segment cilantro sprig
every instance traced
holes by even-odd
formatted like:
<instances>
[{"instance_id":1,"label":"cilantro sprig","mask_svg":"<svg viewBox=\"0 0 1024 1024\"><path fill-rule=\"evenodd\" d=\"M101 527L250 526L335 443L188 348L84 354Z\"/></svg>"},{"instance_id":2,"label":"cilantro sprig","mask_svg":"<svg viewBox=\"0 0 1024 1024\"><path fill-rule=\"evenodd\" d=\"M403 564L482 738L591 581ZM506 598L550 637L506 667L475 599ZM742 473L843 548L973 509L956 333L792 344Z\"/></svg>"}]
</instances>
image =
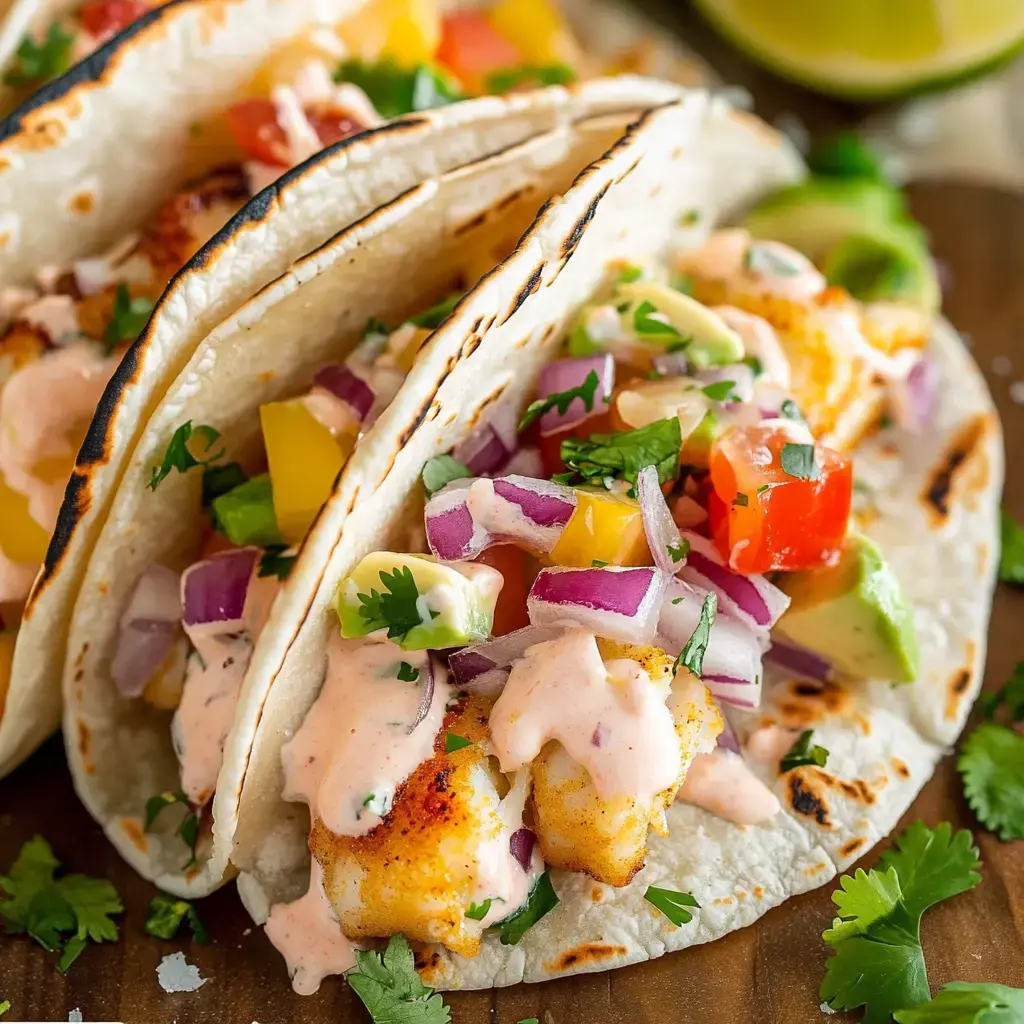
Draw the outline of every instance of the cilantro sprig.
<instances>
[{"instance_id":1,"label":"cilantro sprig","mask_svg":"<svg viewBox=\"0 0 1024 1024\"><path fill-rule=\"evenodd\" d=\"M439 71L422 64L412 70L406 70L390 60L369 63L358 60L346 60L339 65L334 74L334 81L353 84L363 89L380 115L386 120L406 114L447 105L463 98L452 82Z\"/></svg>"},{"instance_id":2,"label":"cilantro sprig","mask_svg":"<svg viewBox=\"0 0 1024 1024\"><path fill-rule=\"evenodd\" d=\"M850 1010L865 1006L864 1024L887 1023L896 1011L907 1010L929 999L929 986L920 936L920 919L926 910L940 901L971 889L980 882L979 857L969 831L952 832L950 823L942 823L932 830L919 821L909 827L869 873L861 869L840 879L840 888L831 895L840 913L822 937L833 949L820 990L821 998L834 1009Z\"/></svg>"},{"instance_id":3,"label":"cilantro sprig","mask_svg":"<svg viewBox=\"0 0 1024 1024\"><path fill-rule=\"evenodd\" d=\"M200 944L208 944L210 940L209 934L192 903L166 893L159 892L151 901L145 925L146 932L154 937L167 940L175 938L183 923L187 921L196 942Z\"/></svg>"},{"instance_id":4,"label":"cilantro sprig","mask_svg":"<svg viewBox=\"0 0 1024 1024\"><path fill-rule=\"evenodd\" d=\"M4 1000L0 1001L0 1016L4 1015L10 1010L11 1006L10 1000Z\"/></svg>"},{"instance_id":5,"label":"cilantro sprig","mask_svg":"<svg viewBox=\"0 0 1024 1024\"><path fill-rule=\"evenodd\" d=\"M780 772L785 773L799 767L814 765L822 768L826 763L830 752L825 748L816 744L812 746L810 742L813 734L813 730L806 730L799 736L790 749L782 758L780 762Z\"/></svg>"},{"instance_id":6,"label":"cilantro sprig","mask_svg":"<svg viewBox=\"0 0 1024 1024\"><path fill-rule=\"evenodd\" d=\"M569 437L561 442L561 459L570 472L559 475L558 480L571 483L577 476L588 482L604 483L608 479L622 479L635 488L640 471L651 464L658 469L659 483L664 483L677 478L679 471L679 454L682 444L681 431L678 419L674 418L660 420L636 429L609 434L595 434L586 439Z\"/></svg>"},{"instance_id":7,"label":"cilantro sprig","mask_svg":"<svg viewBox=\"0 0 1024 1024\"><path fill-rule=\"evenodd\" d=\"M897 1024L978 1024L1010 1024L1024 1019L1024 990L998 984L957 982L944 985L933 999L911 1009L897 1011L894 1016Z\"/></svg>"},{"instance_id":8,"label":"cilantro sprig","mask_svg":"<svg viewBox=\"0 0 1024 1024\"><path fill-rule=\"evenodd\" d=\"M420 314L410 317L409 322L422 329L435 330L449 316L463 296L464 292L454 292L438 302Z\"/></svg>"},{"instance_id":9,"label":"cilantro sprig","mask_svg":"<svg viewBox=\"0 0 1024 1024\"><path fill-rule=\"evenodd\" d=\"M657 337L679 339L683 337L678 329L660 317L664 316L649 300L645 300L638 304L633 313L633 329L638 336L649 337Z\"/></svg>"},{"instance_id":10,"label":"cilantro sprig","mask_svg":"<svg viewBox=\"0 0 1024 1024\"><path fill-rule=\"evenodd\" d=\"M196 850L199 834L199 819L184 793L179 791L165 791L148 799L145 806L144 823L144 831L149 832L157 819L164 810L177 804L184 805L186 812L175 829L175 833L189 849L190 855L189 859L183 866L183 871L197 864Z\"/></svg>"},{"instance_id":11,"label":"cilantro sprig","mask_svg":"<svg viewBox=\"0 0 1024 1024\"><path fill-rule=\"evenodd\" d=\"M28 34L23 37L16 52L16 59L11 68L3 77L4 84L14 86L35 84L57 77L71 66L71 51L75 36L63 28L59 21L55 20L49 25L44 39L39 43Z\"/></svg>"},{"instance_id":12,"label":"cilantro sprig","mask_svg":"<svg viewBox=\"0 0 1024 1024\"><path fill-rule=\"evenodd\" d=\"M536 400L529 405L518 427L519 431L525 430L534 422L550 410L555 409L563 416L567 413L570 406L576 399L581 399L588 414L593 411L596 394L600 379L596 371L591 370L581 384L560 392L552 393L545 398Z\"/></svg>"},{"instance_id":13,"label":"cilantro sprig","mask_svg":"<svg viewBox=\"0 0 1024 1024\"><path fill-rule=\"evenodd\" d=\"M145 326L155 306L151 299L144 297L132 297L126 285L122 283L117 286L113 308L104 336L104 341L108 355L118 344L133 341Z\"/></svg>"},{"instance_id":14,"label":"cilantro sprig","mask_svg":"<svg viewBox=\"0 0 1024 1024\"><path fill-rule=\"evenodd\" d=\"M500 941L502 945L516 945L521 940L528 930L558 905L559 899L550 880L549 872L545 871L534 884L524 905L498 924L500 928Z\"/></svg>"},{"instance_id":15,"label":"cilantro sprig","mask_svg":"<svg viewBox=\"0 0 1024 1024\"><path fill-rule=\"evenodd\" d=\"M710 591L704 598L697 626L673 665L673 673L677 672L682 665L700 679L702 675L703 659L709 642L711 628L715 620L717 609L717 595Z\"/></svg>"},{"instance_id":16,"label":"cilantro sprig","mask_svg":"<svg viewBox=\"0 0 1024 1024\"><path fill-rule=\"evenodd\" d=\"M575 81L577 77L575 71L567 65L555 63L548 65L528 65L504 69L491 73L486 80L486 92L493 94L503 94L515 88L523 86L534 87L569 84Z\"/></svg>"},{"instance_id":17,"label":"cilantro sprig","mask_svg":"<svg viewBox=\"0 0 1024 1024\"><path fill-rule=\"evenodd\" d=\"M406 938L401 933L392 936L383 954L370 950L356 950L357 968L346 976L347 982L363 1003L375 1024L451 1024L450 1011L440 996L423 983L415 968L414 956Z\"/></svg>"},{"instance_id":18,"label":"cilantro sprig","mask_svg":"<svg viewBox=\"0 0 1024 1024\"><path fill-rule=\"evenodd\" d=\"M154 491L173 470L183 473L200 466L207 466L223 457L226 449L220 448L211 454L211 450L221 436L220 432L210 426L202 424L194 427L190 419L176 429L168 445L160 466L152 468L150 481L147 487ZM196 457L191 450L191 444L193 437L200 439L206 444L201 453L202 457Z\"/></svg>"},{"instance_id":19,"label":"cilantro sprig","mask_svg":"<svg viewBox=\"0 0 1024 1024\"><path fill-rule=\"evenodd\" d=\"M445 753L452 753L464 748L472 745L472 741L460 735L452 733L446 733L445 738Z\"/></svg>"},{"instance_id":20,"label":"cilantro sprig","mask_svg":"<svg viewBox=\"0 0 1024 1024\"><path fill-rule=\"evenodd\" d=\"M57 969L65 974L89 942L117 941L119 931L111 916L123 913L124 909L115 887L107 880L79 874L69 874L57 879L55 874L60 865L47 841L38 835L26 842L8 873L0 877L0 888L7 898L0 900L0 913L7 935L27 934L49 952L58 953Z\"/></svg>"},{"instance_id":21,"label":"cilantro sprig","mask_svg":"<svg viewBox=\"0 0 1024 1024\"><path fill-rule=\"evenodd\" d=\"M440 490L453 480L472 476L470 470L462 463L446 454L430 458L425 464L421 472L421 478L426 492L429 497Z\"/></svg>"},{"instance_id":22,"label":"cilantro sprig","mask_svg":"<svg viewBox=\"0 0 1024 1024\"><path fill-rule=\"evenodd\" d=\"M263 552L258 562L257 577L264 578L274 576L280 581L284 581L288 579L297 560L297 553L289 553L288 547L282 544L268 546Z\"/></svg>"},{"instance_id":23,"label":"cilantro sprig","mask_svg":"<svg viewBox=\"0 0 1024 1024\"><path fill-rule=\"evenodd\" d=\"M384 592L372 588L370 594L358 593L357 597L360 603L359 613L366 623L369 632L388 627L387 638L401 642L411 630L423 623L417 605L420 594L410 566L397 566L391 573L381 569L379 576ZM435 618L439 613L435 611L431 613Z\"/></svg>"},{"instance_id":24,"label":"cilantro sprig","mask_svg":"<svg viewBox=\"0 0 1024 1024\"><path fill-rule=\"evenodd\" d=\"M677 927L690 922L694 916L687 908L700 908L700 905L691 893L653 886L649 886L645 892L644 899L655 907L669 919Z\"/></svg>"},{"instance_id":25,"label":"cilantro sprig","mask_svg":"<svg viewBox=\"0 0 1024 1024\"><path fill-rule=\"evenodd\" d=\"M999 579L1004 582L1024 587L1024 528L1003 508L1000 513L1001 519L1001 550L999 568Z\"/></svg>"}]
</instances>

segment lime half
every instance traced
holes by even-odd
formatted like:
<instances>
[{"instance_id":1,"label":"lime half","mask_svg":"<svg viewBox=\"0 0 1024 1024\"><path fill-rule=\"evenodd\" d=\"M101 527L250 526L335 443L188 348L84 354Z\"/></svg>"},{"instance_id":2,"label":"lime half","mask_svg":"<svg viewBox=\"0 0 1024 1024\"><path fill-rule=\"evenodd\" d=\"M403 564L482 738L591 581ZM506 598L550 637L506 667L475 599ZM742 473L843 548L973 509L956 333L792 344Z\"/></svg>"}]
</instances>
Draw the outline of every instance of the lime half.
<instances>
[{"instance_id":1,"label":"lime half","mask_svg":"<svg viewBox=\"0 0 1024 1024\"><path fill-rule=\"evenodd\" d=\"M702 13L739 48L780 75L828 94L850 99L892 98L957 82L982 73L1000 64L1024 43L1024 2L1017 0L821 0L695 0Z\"/></svg>"}]
</instances>

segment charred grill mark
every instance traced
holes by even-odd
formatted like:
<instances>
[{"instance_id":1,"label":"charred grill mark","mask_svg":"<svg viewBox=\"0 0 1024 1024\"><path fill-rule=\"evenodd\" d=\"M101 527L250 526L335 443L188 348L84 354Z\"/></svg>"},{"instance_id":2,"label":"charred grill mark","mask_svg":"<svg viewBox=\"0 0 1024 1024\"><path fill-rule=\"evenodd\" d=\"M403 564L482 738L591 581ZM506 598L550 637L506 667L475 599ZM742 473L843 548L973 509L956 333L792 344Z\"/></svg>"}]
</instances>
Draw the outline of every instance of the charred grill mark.
<instances>
[{"instance_id":1,"label":"charred grill mark","mask_svg":"<svg viewBox=\"0 0 1024 1024\"><path fill-rule=\"evenodd\" d=\"M507 387L507 383L504 383L495 391L484 399L478 407L474 411L470 419L469 424L470 428L475 428L485 411L491 406L499 400Z\"/></svg>"},{"instance_id":2,"label":"charred grill mark","mask_svg":"<svg viewBox=\"0 0 1024 1024\"><path fill-rule=\"evenodd\" d=\"M969 688L972 680L972 673L970 665L956 671L949 680L945 710L945 716L948 721L956 718L961 698Z\"/></svg>"},{"instance_id":3,"label":"charred grill mark","mask_svg":"<svg viewBox=\"0 0 1024 1024\"><path fill-rule=\"evenodd\" d=\"M891 763L894 770L899 777L905 780L909 779L911 774L908 766L900 759L895 756L891 758Z\"/></svg>"},{"instance_id":4,"label":"charred grill mark","mask_svg":"<svg viewBox=\"0 0 1024 1024\"><path fill-rule=\"evenodd\" d=\"M32 589L25 607L23 618L28 619L36 602L60 566L79 520L84 517L90 506L88 490L89 474L76 469L68 482L53 534L50 540L40 575Z\"/></svg>"},{"instance_id":5,"label":"charred grill mark","mask_svg":"<svg viewBox=\"0 0 1024 1024\"><path fill-rule=\"evenodd\" d=\"M582 964L588 964L599 963L607 960L627 955L627 949L623 946L592 942L583 944L560 954L549 966L553 970L563 971Z\"/></svg>"},{"instance_id":6,"label":"charred grill mark","mask_svg":"<svg viewBox=\"0 0 1024 1024\"><path fill-rule=\"evenodd\" d=\"M501 322L499 326L504 324L519 308L531 294L538 290L542 278L544 265L543 261L535 267L526 283L516 296Z\"/></svg>"},{"instance_id":7,"label":"charred grill mark","mask_svg":"<svg viewBox=\"0 0 1024 1024\"><path fill-rule=\"evenodd\" d=\"M818 824L824 827L830 827L828 807L822 798L805 785L808 781L800 770L792 772L788 781L790 804L796 812L805 816L814 818Z\"/></svg>"},{"instance_id":8,"label":"charred grill mark","mask_svg":"<svg viewBox=\"0 0 1024 1024\"><path fill-rule=\"evenodd\" d=\"M587 227L596 214L598 206L610 187L606 184L590 204L585 212L577 221L562 243L561 254L563 260L567 260L576 249Z\"/></svg>"},{"instance_id":9,"label":"charred grill mark","mask_svg":"<svg viewBox=\"0 0 1024 1024\"><path fill-rule=\"evenodd\" d=\"M521 187L513 190L497 201L495 208L497 211L501 211L527 193L531 190L526 187Z\"/></svg>"},{"instance_id":10,"label":"charred grill mark","mask_svg":"<svg viewBox=\"0 0 1024 1024\"><path fill-rule=\"evenodd\" d=\"M877 802L877 797L868 783L863 779L847 780L833 780L827 776L825 776L839 788L844 795L851 799L870 806ZM879 785L884 785L886 781L883 775Z\"/></svg>"},{"instance_id":11,"label":"charred grill mark","mask_svg":"<svg viewBox=\"0 0 1024 1024\"><path fill-rule=\"evenodd\" d=\"M855 854L868 840L864 837L854 837L843 844L840 848L840 852L843 857L849 857Z\"/></svg>"},{"instance_id":12,"label":"charred grill mark","mask_svg":"<svg viewBox=\"0 0 1024 1024\"><path fill-rule=\"evenodd\" d=\"M485 224L490 211L484 210L468 220L456 226L453 231L453 236L457 237Z\"/></svg>"},{"instance_id":13,"label":"charred grill mark","mask_svg":"<svg viewBox=\"0 0 1024 1024\"><path fill-rule=\"evenodd\" d=\"M636 170L640 162L639 156L616 180L615 184L620 184Z\"/></svg>"},{"instance_id":14,"label":"charred grill mark","mask_svg":"<svg viewBox=\"0 0 1024 1024\"><path fill-rule=\"evenodd\" d=\"M481 339L480 335L474 333L469 336L464 343L461 350L460 357L463 359L467 358L473 354L481 344Z\"/></svg>"},{"instance_id":15,"label":"charred grill mark","mask_svg":"<svg viewBox=\"0 0 1024 1024\"><path fill-rule=\"evenodd\" d=\"M974 455L980 448L980 444L985 434L987 418L981 415L966 425L954 439L933 470L928 484L922 498L938 524L943 524L949 515L950 497L961 469Z\"/></svg>"}]
</instances>

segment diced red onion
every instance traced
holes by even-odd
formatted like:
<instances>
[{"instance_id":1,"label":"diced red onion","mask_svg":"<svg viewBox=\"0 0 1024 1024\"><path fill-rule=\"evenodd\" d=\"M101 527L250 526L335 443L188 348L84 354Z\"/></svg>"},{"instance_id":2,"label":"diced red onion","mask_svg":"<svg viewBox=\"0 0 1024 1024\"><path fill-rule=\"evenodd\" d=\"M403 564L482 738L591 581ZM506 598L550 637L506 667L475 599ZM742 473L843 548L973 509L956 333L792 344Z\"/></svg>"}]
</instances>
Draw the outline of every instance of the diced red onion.
<instances>
[{"instance_id":1,"label":"diced red onion","mask_svg":"<svg viewBox=\"0 0 1024 1024\"><path fill-rule=\"evenodd\" d=\"M504 469L506 474L538 478L544 475L543 460L539 450L535 448L528 447L520 449L513 454Z\"/></svg>"},{"instance_id":2,"label":"diced red onion","mask_svg":"<svg viewBox=\"0 0 1024 1024\"><path fill-rule=\"evenodd\" d=\"M899 425L910 432L921 434L929 428L934 417L941 374L937 365L926 357L922 357L913 364L904 379L892 382L891 396L894 418Z\"/></svg>"},{"instance_id":3,"label":"diced red onion","mask_svg":"<svg viewBox=\"0 0 1024 1024\"><path fill-rule=\"evenodd\" d=\"M557 626L537 626L531 625L480 644L465 648L450 655L448 661L453 674L460 685L471 684L482 674L491 670L508 668L516 661L523 657L527 649L537 644L556 639L564 633L564 628Z\"/></svg>"},{"instance_id":4,"label":"diced red onion","mask_svg":"<svg viewBox=\"0 0 1024 1024\"><path fill-rule=\"evenodd\" d=\"M673 519L662 491L656 466L651 465L642 469L637 478L637 491L647 542L655 564L670 577L682 566L682 559L673 559L669 549L679 551L681 535Z\"/></svg>"},{"instance_id":5,"label":"diced red onion","mask_svg":"<svg viewBox=\"0 0 1024 1024\"><path fill-rule=\"evenodd\" d=\"M524 871L529 872L532 860L533 852L536 841L536 834L528 828L522 827L510 836L510 851L512 855L520 864Z\"/></svg>"},{"instance_id":6,"label":"diced red onion","mask_svg":"<svg viewBox=\"0 0 1024 1024\"><path fill-rule=\"evenodd\" d=\"M349 366L342 364L329 364L318 371L314 378L314 382L347 404L353 411L360 423L367 418L374 404L376 395L369 383L353 371Z\"/></svg>"},{"instance_id":7,"label":"diced red onion","mask_svg":"<svg viewBox=\"0 0 1024 1024\"><path fill-rule=\"evenodd\" d=\"M138 697L167 659L177 635L182 616L179 574L164 566L152 565L147 568L138 581L120 621L117 643L111 666L111 676L119 693L127 697Z\"/></svg>"},{"instance_id":8,"label":"diced red onion","mask_svg":"<svg viewBox=\"0 0 1024 1024\"><path fill-rule=\"evenodd\" d=\"M576 494L573 489L544 480L512 475L489 480L480 478L471 488L469 506L474 522L486 531L496 543L507 541L519 543L538 553L547 553L553 549L576 507Z\"/></svg>"},{"instance_id":9,"label":"diced red onion","mask_svg":"<svg viewBox=\"0 0 1024 1024\"><path fill-rule=\"evenodd\" d=\"M489 476L502 469L509 462L510 450L496 430L489 424L485 424L482 428L476 431L453 451L453 458L467 466L473 476Z\"/></svg>"},{"instance_id":10,"label":"diced red onion","mask_svg":"<svg viewBox=\"0 0 1024 1024\"><path fill-rule=\"evenodd\" d=\"M653 369L663 377L680 377L689 375L689 367L683 350L678 352L662 353L654 356L652 360Z\"/></svg>"},{"instance_id":11,"label":"diced red onion","mask_svg":"<svg viewBox=\"0 0 1024 1024\"><path fill-rule=\"evenodd\" d=\"M691 546L685 565L679 572L680 577L691 584L713 590L718 596L720 608L757 629L763 631L771 628L789 605L791 599L761 575L745 576L732 572L724 563L713 542L692 531L683 531L683 537Z\"/></svg>"},{"instance_id":12,"label":"diced red onion","mask_svg":"<svg viewBox=\"0 0 1024 1024\"><path fill-rule=\"evenodd\" d=\"M712 626L703 660L702 680L714 696L727 703L745 707L756 707L760 703L762 668L760 637L751 628L727 614L718 613ZM708 590L679 580L672 580L668 583L662 603L658 627L658 644L669 654L678 655L692 635L700 620L701 609Z\"/></svg>"},{"instance_id":13,"label":"diced red onion","mask_svg":"<svg viewBox=\"0 0 1024 1024\"><path fill-rule=\"evenodd\" d=\"M716 745L719 747L738 754L740 753L740 745L734 731L731 726L727 718L723 712L722 717L724 723L722 732L717 736Z\"/></svg>"},{"instance_id":14,"label":"diced red onion","mask_svg":"<svg viewBox=\"0 0 1024 1024\"><path fill-rule=\"evenodd\" d=\"M597 748L602 748L608 741L610 734L609 728L602 723L599 722L595 728L591 740L591 745Z\"/></svg>"},{"instance_id":15,"label":"diced red onion","mask_svg":"<svg viewBox=\"0 0 1024 1024\"><path fill-rule=\"evenodd\" d=\"M428 661L426 674L424 679L415 721L407 728L407 733L411 735L429 713L433 699L435 688L435 672L444 670L440 665L435 665L435 659L433 654L428 654Z\"/></svg>"},{"instance_id":16,"label":"diced red onion","mask_svg":"<svg viewBox=\"0 0 1024 1024\"><path fill-rule=\"evenodd\" d=\"M474 558L492 542L488 532L475 524L468 505L469 488L473 481L464 479L454 481L428 499L425 509L425 525L427 540L431 551L437 558L449 561Z\"/></svg>"},{"instance_id":17,"label":"diced red onion","mask_svg":"<svg viewBox=\"0 0 1024 1024\"><path fill-rule=\"evenodd\" d=\"M733 382L733 392L737 398L728 400L744 403L752 401L754 394L754 377L752 368L744 363L738 363L725 366L718 366L697 372L694 376L705 386L728 381Z\"/></svg>"},{"instance_id":18,"label":"diced red onion","mask_svg":"<svg viewBox=\"0 0 1024 1024\"><path fill-rule=\"evenodd\" d=\"M650 643L657 626L665 583L665 575L654 568L605 567L601 568L545 568L538 574L528 596L527 604L530 620L534 625L573 622L592 630L596 635L638 644Z\"/></svg>"},{"instance_id":19,"label":"diced red onion","mask_svg":"<svg viewBox=\"0 0 1024 1024\"><path fill-rule=\"evenodd\" d=\"M260 551L254 546L222 552L189 567L180 579L185 630L206 626L215 627L216 633L230 633L244 629L243 617L250 581Z\"/></svg>"},{"instance_id":20,"label":"diced red onion","mask_svg":"<svg viewBox=\"0 0 1024 1024\"><path fill-rule=\"evenodd\" d=\"M823 656L799 646L773 638L771 645L765 655L766 659L789 671L813 680L825 682L831 678L833 670L831 663Z\"/></svg>"},{"instance_id":21,"label":"diced red onion","mask_svg":"<svg viewBox=\"0 0 1024 1024\"><path fill-rule=\"evenodd\" d=\"M600 355L560 360L547 364L540 374L537 391L539 399L582 386L591 372L596 373L599 381L591 408L588 410L582 398L573 399L564 414L553 408L540 417L540 429L543 436L566 430L590 416L603 412L606 404L605 399L610 397L614 388L615 370L613 357L609 352Z\"/></svg>"}]
</instances>

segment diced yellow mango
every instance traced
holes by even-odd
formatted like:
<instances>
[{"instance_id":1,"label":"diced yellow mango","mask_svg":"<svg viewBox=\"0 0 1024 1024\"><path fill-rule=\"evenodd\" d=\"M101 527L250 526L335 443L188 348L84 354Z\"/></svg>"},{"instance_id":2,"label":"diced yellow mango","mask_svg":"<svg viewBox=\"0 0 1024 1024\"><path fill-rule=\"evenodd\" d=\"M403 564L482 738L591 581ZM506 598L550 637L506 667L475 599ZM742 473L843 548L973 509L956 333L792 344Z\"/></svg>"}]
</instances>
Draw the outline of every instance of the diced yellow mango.
<instances>
[{"instance_id":1,"label":"diced yellow mango","mask_svg":"<svg viewBox=\"0 0 1024 1024\"><path fill-rule=\"evenodd\" d=\"M441 20L436 0L370 0L358 12L339 27L339 32L353 56L366 61L389 59L404 68L413 68L420 64L431 63L439 45L441 33Z\"/></svg>"},{"instance_id":2,"label":"diced yellow mango","mask_svg":"<svg viewBox=\"0 0 1024 1024\"><path fill-rule=\"evenodd\" d=\"M432 332L428 329L417 327L402 348L393 354L397 365L403 372L407 373L411 370L419 351Z\"/></svg>"},{"instance_id":3,"label":"diced yellow mango","mask_svg":"<svg viewBox=\"0 0 1024 1024\"><path fill-rule=\"evenodd\" d=\"M25 496L11 489L0 473L0 551L11 561L39 566L44 560L50 535L29 515L29 502Z\"/></svg>"},{"instance_id":4,"label":"diced yellow mango","mask_svg":"<svg viewBox=\"0 0 1024 1024\"><path fill-rule=\"evenodd\" d=\"M181 637L172 646L166 659L145 687L142 695L144 700L154 707L165 710L176 710L180 703L185 679L186 645Z\"/></svg>"},{"instance_id":5,"label":"diced yellow mango","mask_svg":"<svg viewBox=\"0 0 1024 1024\"><path fill-rule=\"evenodd\" d=\"M489 12L489 20L498 33L520 50L525 65L538 65L565 64L575 68L580 59L579 48L568 26L557 7L551 0L499 0Z\"/></svg>"},{"instance_id":6,"label":"diced yellow mango","mask_svg":"<svg viewBox=\"0 0 1024 1024\"><path fill-rule=\"evenodd\" d=\"M590 567L596 562L612 565L637 566L650 564L651 558L644 531L641 510L637 502L626 497L608 492L581 491L577 492L577 507L549 557L553 564L563 566Z\"/></svg>"},{"instance_id":7,"label":"diced yellow mango","mask_svg":"<svg viewBox=\"0 0 1024 1024\"><path fill-rule=\"evenodd\" d=\"M10 682L16 638L16 631L0 631L0 715L3 711Z\"/></svg>"},{"instance_id":8,"label":"diced yellow mango","mask_svg":"<svg viewBox=\"0 0 1024 1024\"><path fill-rule=\"evenodd\" d=\"M301 399L264 404L260 408L260 417L273 493L274 511L281 534L289 544L301 543L319 510L330 495L337 475L354 446L355 437L347 435L335 437L330 430L315 418Z\"/></svg>"}]
</instances>

